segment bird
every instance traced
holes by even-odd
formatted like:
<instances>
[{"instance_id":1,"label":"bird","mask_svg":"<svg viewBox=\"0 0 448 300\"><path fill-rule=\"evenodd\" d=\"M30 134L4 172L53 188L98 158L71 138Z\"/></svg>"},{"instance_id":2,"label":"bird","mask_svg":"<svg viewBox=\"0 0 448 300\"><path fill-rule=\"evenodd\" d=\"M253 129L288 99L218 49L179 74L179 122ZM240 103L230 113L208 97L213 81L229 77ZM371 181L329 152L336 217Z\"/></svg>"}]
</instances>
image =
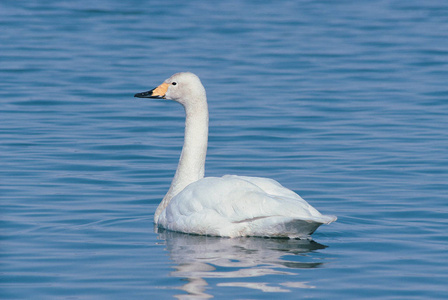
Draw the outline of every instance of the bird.
<instances>
[{"instance_id":1,"label":"bird","mask_svg":"<svg viewBox=\"0 0 448 300\"><path fill-rule=\"evenodd\" d=\"M216 236L232 238L243 237L295 238L297 239L310 238L311 234L322 224L328 224L336 220L336 216L322 214L293 191L283 186L275 180L268 178L231 175L225 175L221 177L204 177L205 171L205 162L207 149L209 117L206 91L198 76L190 72L181 72L173 75L155 88L148 91L135 94L134 97L173 100L181 104L186 112L184 141L177 169L168 191L155 211L154 220L156 227L168 230L190 234Z\"/></svg>"}]
</instances>

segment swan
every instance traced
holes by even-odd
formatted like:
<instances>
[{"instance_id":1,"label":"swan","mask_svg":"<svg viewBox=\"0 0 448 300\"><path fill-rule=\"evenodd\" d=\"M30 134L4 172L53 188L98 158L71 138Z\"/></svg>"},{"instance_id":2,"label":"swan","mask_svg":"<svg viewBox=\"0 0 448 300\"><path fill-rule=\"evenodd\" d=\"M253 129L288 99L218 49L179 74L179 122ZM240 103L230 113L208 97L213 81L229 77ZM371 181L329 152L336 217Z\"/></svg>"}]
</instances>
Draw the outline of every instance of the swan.
<instances>
[{"instance_id":1,"label":"swan","mask_svg":"<svg viewBox=\"0 0 448 300\"><path fill-rule=\"evenodd\" d=\"M186 115L184 143L177 169L169 189L156 210L154 216L154 221L157 226L168 230L193 234L219 236L232 238L246 236L297 238L308 238L321 224L328 224L336 220L335 216L323 215L294 192L284 187L273 179L232 175L226 175L222 177L204 177L208 137L208 125L209 119L206 92L198 76L189 72L175 73L154 89L133 95L139 98L153 98L173 100L179 103L184 107Z\"/></svg>"}]
</instances>

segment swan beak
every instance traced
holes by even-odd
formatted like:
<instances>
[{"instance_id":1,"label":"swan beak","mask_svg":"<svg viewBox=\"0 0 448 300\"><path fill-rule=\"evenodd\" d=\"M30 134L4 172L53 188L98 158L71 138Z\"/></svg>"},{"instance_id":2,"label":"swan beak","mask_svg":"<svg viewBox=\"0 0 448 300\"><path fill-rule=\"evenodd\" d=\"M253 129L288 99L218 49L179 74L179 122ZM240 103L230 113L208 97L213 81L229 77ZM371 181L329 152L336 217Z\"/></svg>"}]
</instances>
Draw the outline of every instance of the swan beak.
<instances>
[{"instance_id":1,"label":"swan beak","mask_svg":"<svg viewBox=\"0 0 448 300\"><path fill-rule=\"evenodd\" d=\"M168 89L169 85L168 83L162 83L162 84L155 88L149 91L138 93L134 95L134 97L141 98L148 98L165 99L165 95Z\"/></svg>"}]
</instances>

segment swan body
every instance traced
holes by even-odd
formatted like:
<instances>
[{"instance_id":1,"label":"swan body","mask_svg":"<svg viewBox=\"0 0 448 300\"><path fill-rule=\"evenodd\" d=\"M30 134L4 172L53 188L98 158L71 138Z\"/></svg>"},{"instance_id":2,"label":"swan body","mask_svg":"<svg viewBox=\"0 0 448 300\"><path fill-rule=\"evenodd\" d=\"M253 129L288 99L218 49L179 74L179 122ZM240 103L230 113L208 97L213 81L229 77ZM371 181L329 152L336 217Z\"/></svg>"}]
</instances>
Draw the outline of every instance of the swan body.
<instances>
[{"instance_id":1,"label":"swan body","mask_svg":"<svg viewBox=\"0 0 448 300\"><path fill-rule=\"evenodd\" d=\"M185 137L179 164L169 190L155 212L154 221L157 226L170 230L193 234L221 236L227 237L252 236L302 238L310 236L321 224L328 224L336 220L335 216L323 215L294 192L284 187L276 181L266 178L229 175L221 177L204 177L208 135L208 110L205 90L199 78L192 73L184 72L175 74L153 90L136 94L134 97L170 99L181 103L186 111Z\"/></svg>"}]
</instances>

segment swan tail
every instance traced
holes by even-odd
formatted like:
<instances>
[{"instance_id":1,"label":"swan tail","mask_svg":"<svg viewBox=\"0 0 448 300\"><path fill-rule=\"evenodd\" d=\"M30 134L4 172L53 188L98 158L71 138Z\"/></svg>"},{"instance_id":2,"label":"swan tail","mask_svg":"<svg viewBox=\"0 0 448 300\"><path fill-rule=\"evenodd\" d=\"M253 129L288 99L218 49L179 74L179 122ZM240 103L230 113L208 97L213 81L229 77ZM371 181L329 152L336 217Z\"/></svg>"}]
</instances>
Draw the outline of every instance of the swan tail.
<instances>
[{"instance_id":1,"label":"swan tail","mask_svg":"<svg viewBox=\"0 0 448 300\"><path fill-rule=\"evenodd\" d=\"M291 238L310 238L310 235L314 233L317 229L317 228L323 224L328 224L336 220L336 216L327 216L324 215L310 219L299 219L290 217L270 216L272 217L260 218L250 220L245 224L245 228L249 229L250 232L246 232L246 234L237 234L240 235L244 235L268 237Z\"/></svg>"}]
</instances>

